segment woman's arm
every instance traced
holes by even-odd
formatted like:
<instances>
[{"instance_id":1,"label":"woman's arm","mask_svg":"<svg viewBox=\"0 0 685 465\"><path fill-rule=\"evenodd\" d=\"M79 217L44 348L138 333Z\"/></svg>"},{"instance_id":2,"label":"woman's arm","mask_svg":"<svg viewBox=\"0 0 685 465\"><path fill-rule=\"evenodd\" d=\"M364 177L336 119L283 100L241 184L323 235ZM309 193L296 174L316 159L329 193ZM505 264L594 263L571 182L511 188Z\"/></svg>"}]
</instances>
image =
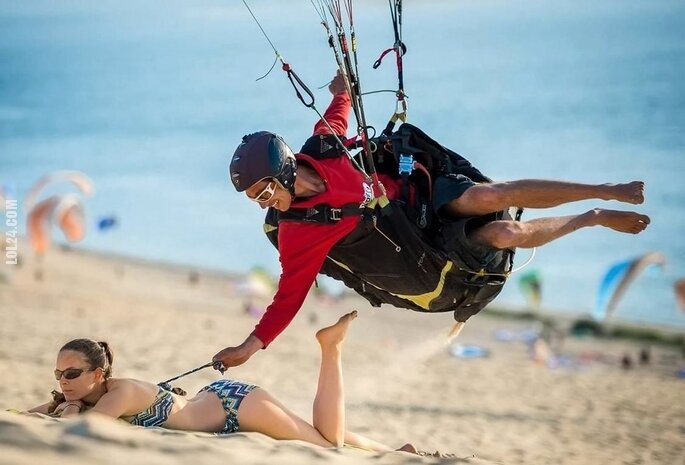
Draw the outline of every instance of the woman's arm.
<instances>
[{"instance_id":1,"label":"woman's arm","mask_svg":"<svg viewBox=\"0 0 685 465\"><path fill-rule=\"evenodd\" d=\"M57 415L63 418L71 417L75 417L83 410L84 406L83 402L76 400L78 401L66 401L57 406L54 411L52 415Z\"/></svg>"},{"instance_id":2,"label":"woman's arm","mask_svg":"<svg viewBox=\"0 0 685 465\"><path fill-rule=\"evenodd\" d=\"M123 416L137 408L141 401L135 397L136 391L133 386L128 383L123 383L120 381L115 385L110 387L108 391L101 397L89 412L95 412L116 418Z\"/></svg>"},{"instance_id":3,"label":"woman's arm","mask_svg":"<svg viewBox=\"0 0 685 465\"><path fill-rule=\"evenodd\" d=\"M45 415L50 414L49 409L53 403L53 401L51 401L32 408L26 411L26 413L38 413L45 414Z\"/></svg>"},{"instance_id":4,"label":"woman's arm","mask_svg":"<svg viewBox=\"0 0 685 465\"><path fill-rule=\"evenodd\" d=\"M22 413L36 413L46 415L65 417L75 416L79 414L83 408L83 402L76 400L78 401L65 401L60 403L53 409L55 401L46 403L32 408Z\"/></svg>"}]
</instances>

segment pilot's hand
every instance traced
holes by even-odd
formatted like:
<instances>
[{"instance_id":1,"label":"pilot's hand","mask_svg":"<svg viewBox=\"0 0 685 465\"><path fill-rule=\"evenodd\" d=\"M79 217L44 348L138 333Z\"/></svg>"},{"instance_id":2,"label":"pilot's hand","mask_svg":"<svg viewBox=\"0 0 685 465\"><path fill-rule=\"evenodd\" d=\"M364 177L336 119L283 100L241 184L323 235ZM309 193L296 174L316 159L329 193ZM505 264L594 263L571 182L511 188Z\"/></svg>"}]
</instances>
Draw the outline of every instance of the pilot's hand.
<instances>
[{"instance_id":1,"label":"pilot's hand","mask_svg":"<svg viewBox=\"0 0 685 465\"><path fill-rule=\"evenodd\" d=\"M348 91L345 83L345 78L339 69L331 82L328 87L329 91L334 95L336 95L339 93Z\"/></svg>"},{"instance_id":2,"label":"pilot's hand","mask_svg":"<svg viewBox=\"0 0 685 465\"><path fill-rule=\"evenodd\" d=\"M213 362L219 362L223 364L223 368L227 369L231 367L238 366L246 362L253 354L265 345L255 335L250 335L243 343L235 347L227 347L216 354L212 359Z\"/></svg>"}]
</instances>

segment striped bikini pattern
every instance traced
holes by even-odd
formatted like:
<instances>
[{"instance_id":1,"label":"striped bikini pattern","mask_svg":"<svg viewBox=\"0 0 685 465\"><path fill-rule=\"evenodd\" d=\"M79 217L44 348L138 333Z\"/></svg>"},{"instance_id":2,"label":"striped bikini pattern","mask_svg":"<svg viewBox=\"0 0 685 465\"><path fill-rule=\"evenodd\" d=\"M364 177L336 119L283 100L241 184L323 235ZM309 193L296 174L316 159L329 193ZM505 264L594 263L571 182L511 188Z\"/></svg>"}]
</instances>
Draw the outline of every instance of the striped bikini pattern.
<instances>
[{"instance_id":1,"label":"striped bikini pattern","mask_svg":"<svg viewBox=\"0 0 685 465\"><path fill-rule=\"evenodd\" d=\"M160 388L155 400L151 406L146 410L137 414L131 419L130 424L145 427L153 427L160 426L166 422L171 412L174 401L171 393Z\"/></svg>"},{"instance_id":2,"label":"striped bikini pattern","mask_svg":"<svg viewBox=\"0 0 685 465\"><path fill-rule=\"evenodd\" d=\"M205 391L214 392L220 399L227 416L224 428L220 433L231 433L237 431L239 427L237 416L239 406L245 396L247 396L256 386L243 383L231 380L218 380L203 388L200 392Z\"/></svg>"}]
</instances>

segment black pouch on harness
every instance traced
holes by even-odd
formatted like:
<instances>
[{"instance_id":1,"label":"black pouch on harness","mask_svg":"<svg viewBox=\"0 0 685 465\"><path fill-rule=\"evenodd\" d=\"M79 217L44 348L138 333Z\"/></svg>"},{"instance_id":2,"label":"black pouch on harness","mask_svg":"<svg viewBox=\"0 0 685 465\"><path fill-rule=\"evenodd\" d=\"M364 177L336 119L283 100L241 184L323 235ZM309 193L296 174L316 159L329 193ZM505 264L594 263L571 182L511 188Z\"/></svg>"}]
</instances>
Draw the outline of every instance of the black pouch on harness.
<instances>
[{"instance_id":1,"label":"black pouch on harness","mask_svg":"<svg viewBox=\"0 0 685 465\"><path fill-rule=\"evenodd\" d=\"M314 135L307 139L300 150L301 153L308 155L316 159L334 158L343 155L343 149L338 141L344 139L344 136L336 136L329 134L323 135Z\"/></svg>"},{"instance_id":2,"label":"black pouch on harness","mask_svg":"<svg viewBox=\"0 0 685 465\"><path fill-rule=\"evenodd\" d=\"M443 146L417 127L404 122L393 134L372 139L372 148L377 171L391 176L400 180L403 207L411 222L427 233L428 237L433 237L438 233L439 225L433 211L433 190L436 179L441 176L463 175L478 183L491 183L491 179L484 175L465 158L454 151ZM411 186L413 195L409 195Z\"/></svg>"},{"instance_id":3,"label":"black pouch on harness","mask_svg":"<svg viewBox=\"0 0 685 465\"><path fill-rule=\"evenodd\" d=\"M468 177L475 182L491 182L491 179L484 175L465 158L456 152L445 147L430 137L417 127L404 122L390 137L392 144L393 152L398 155L403 154L411 154L415 160L422 164L434 178L440 175L455 174L461 174Z\"/></svg>"}]
</instances>

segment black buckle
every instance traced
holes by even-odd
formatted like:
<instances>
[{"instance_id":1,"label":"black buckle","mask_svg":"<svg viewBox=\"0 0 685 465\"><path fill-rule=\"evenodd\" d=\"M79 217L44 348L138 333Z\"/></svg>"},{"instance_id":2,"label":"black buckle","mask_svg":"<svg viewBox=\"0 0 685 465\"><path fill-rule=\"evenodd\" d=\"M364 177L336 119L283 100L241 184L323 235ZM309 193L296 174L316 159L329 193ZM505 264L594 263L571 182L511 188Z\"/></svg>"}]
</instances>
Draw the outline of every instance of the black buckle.
<instances>
[{"instance_id":1,"label":"black buckle","mask_svg":"<svg viewBox=\"0 0 685 465\"><path fill-rule=\"evenodd\" d=\"M312 207L300 209L296 208L283 212L279 212L279 220L289 220L302 221L312 223L335 223L343 219L345 215L345 207L335 208L325 204L319 204Z\"/></svg>"}]
</instances>

